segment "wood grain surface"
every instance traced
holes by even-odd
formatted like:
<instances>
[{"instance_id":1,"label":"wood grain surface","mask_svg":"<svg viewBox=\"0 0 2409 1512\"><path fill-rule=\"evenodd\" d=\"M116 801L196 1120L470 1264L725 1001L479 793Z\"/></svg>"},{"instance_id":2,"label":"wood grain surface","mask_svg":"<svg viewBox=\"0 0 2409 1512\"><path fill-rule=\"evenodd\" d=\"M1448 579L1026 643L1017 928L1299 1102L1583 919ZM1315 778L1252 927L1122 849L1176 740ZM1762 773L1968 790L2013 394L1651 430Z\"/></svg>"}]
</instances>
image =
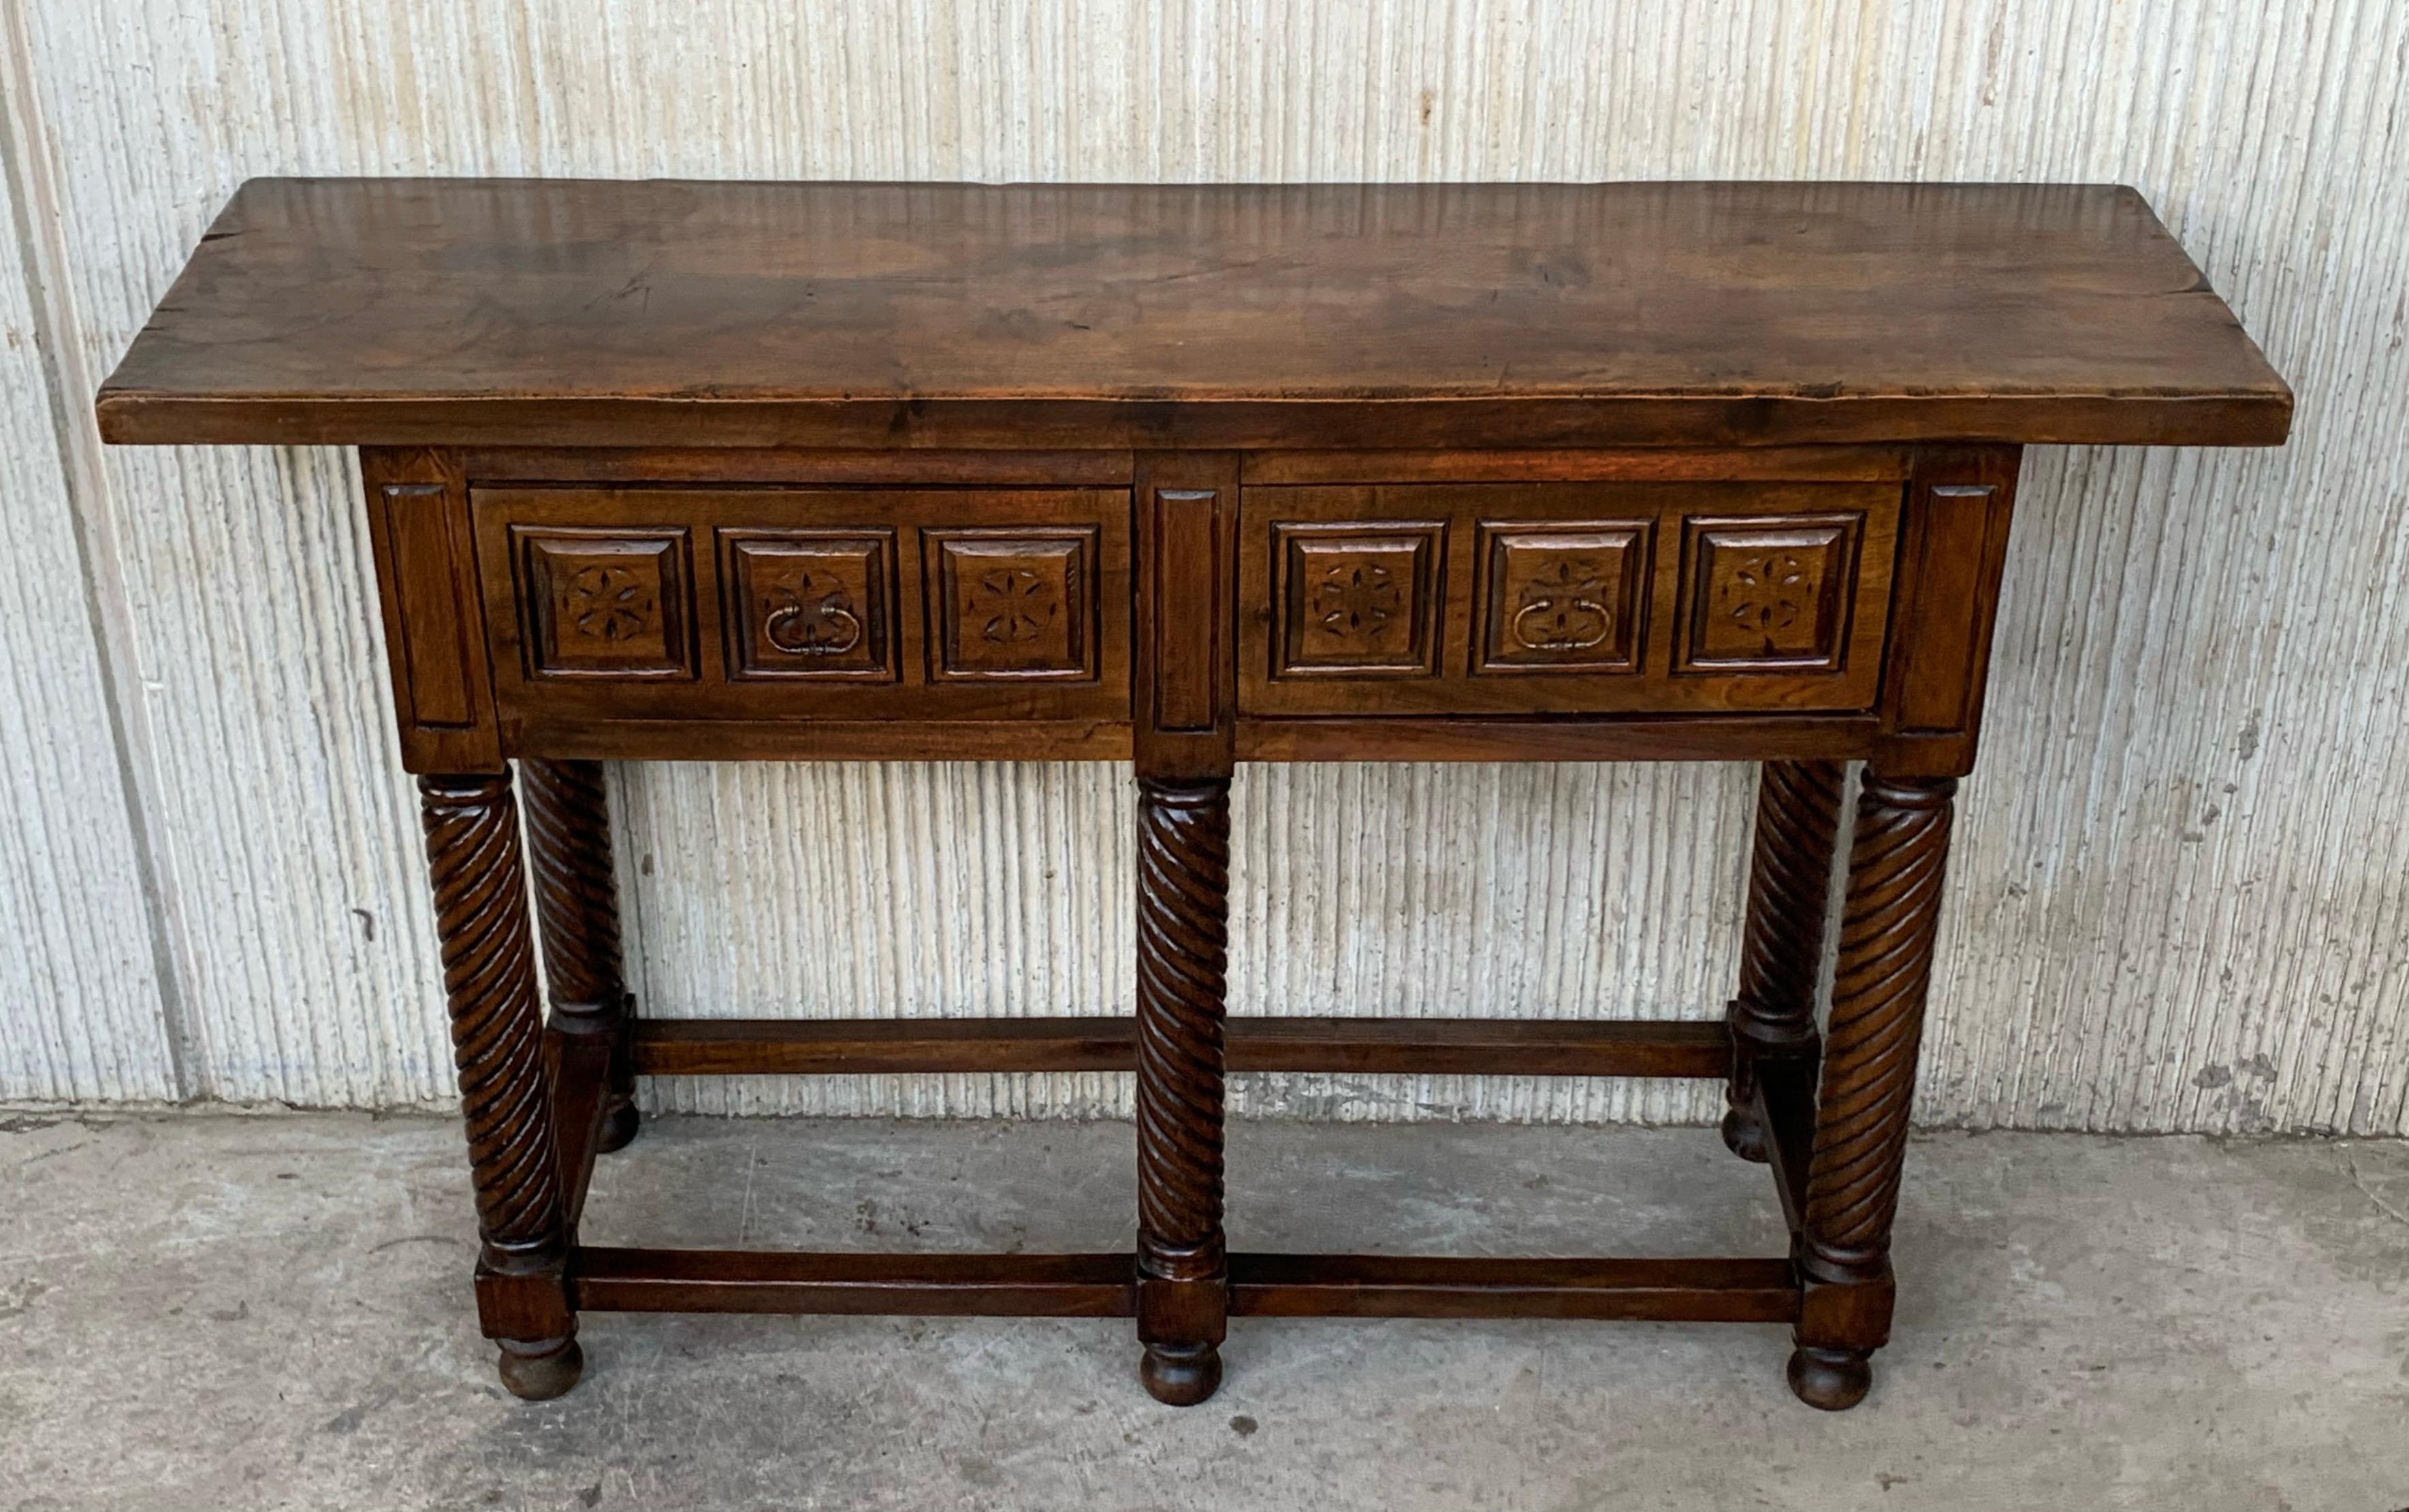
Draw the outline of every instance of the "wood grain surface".
<instances>
[{"instance_id":1,"label":"wood grain surface","mask_svg":"<svg viewBox=\"0 0 2409 1512\"><path fill-rule=\"evenodd\" d=\"M2290 393L2139 194L2114 186L1687 183L1580 185L1017 186L476 180L254 180L238 190L98 398L103 434L116 441L458 444L1551 445L1954 439L2179 444L2275 443L2288 429Z\"/></svg>"}]
</instances>

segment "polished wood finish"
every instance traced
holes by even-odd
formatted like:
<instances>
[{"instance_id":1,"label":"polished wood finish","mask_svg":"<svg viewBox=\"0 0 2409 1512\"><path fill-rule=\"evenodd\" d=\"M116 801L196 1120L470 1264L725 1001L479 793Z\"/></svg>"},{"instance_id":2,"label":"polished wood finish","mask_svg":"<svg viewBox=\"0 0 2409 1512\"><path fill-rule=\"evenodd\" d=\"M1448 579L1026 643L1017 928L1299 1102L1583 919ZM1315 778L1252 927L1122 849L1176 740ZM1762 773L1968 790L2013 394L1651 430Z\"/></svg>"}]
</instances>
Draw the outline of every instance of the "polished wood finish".
<instances>
[{"instance_id":1,"label":"polished wood finish","mask_svg":"<svg viewBox=\"0 0 2409 1512\"><path fill-rule=\"evenodd\" d=\"M1234 1316L1464 1318L1637 1319L1787 1323L1796 1318L1799 1296L1789 1260L1392 1257L1237 1253L1229 1256L1230 1311ZM857 1253L653 1249L589 1246L579 1248L570 1284L581 1311L700 1311L761 1314L1073 1317L1131 1317L1136 1309L1129 1257L1123 1253L887 1255Z\"/></svg>"},{"instance_id":2,"label":"polished wood finish","mask_svg":"<svg viewBox=\"0 0 2409 1512\"><path fill-rule=\"evenodd\" d=\"M263 180L245 185L212 227L99 398L104 436L118 441L579 445L1147 447L1744 445L1942 439L2166 444L2274 443L2284 437L2291 397L2138 194L2114 186L1707 183L1571 185L993 186L581 181Z\"/></svg>"},{"instance_id":3,"label":"polished wood finish","mask_svg":"<svg viewBox=\"0 0 2409 1512\"><path fill-rule=\"evenodd\" d=\"M1799 1292L1786 1260L1522 1259L1518 1258L1252 1255L1231 1256L1231 1311L1240 1316L1464 1318L1512 1317L1556 1318L1787 1322L1796 1318Z\"/></svg>"},{"instance_id":4,"label":"polished wood finish","mask_svg":"<svg viewBox=\"0 0 2409 1512\"><path fill-rule=\"evenodd\" d=\"M484 590L497 705L503 718L574 719L591 725L826 716L844 720L1112 720L1129 713L1129 516L1127 491L476 487L471 493Z\"/></svg>"},{"instance_id":5,"label":"polished wood finish","mask_svg":"<svg viewBox=\"0 0 2409 1512\"><path fill-rule=\"evenodd\" d=\"M1862 1398L1894 1309L1890 1253L1955 780L1972 770L2024 444L2274 444L2287 430L2291 395L2136 194L2111 186L1713 184L1151 187L261 180L237 194L97 399L109 440L358 444L403 767L418 774L482 1232L476 1296L511 1390L553 1396L575 1382L579 1310L1132 1317L1147 1389L1175 1404L1211 1395L1231 1316L1702 1319L1793 1325L1792 1389L1827 1409ZM1004 1020L636 1021L624 980L603 760L1129 760L1138 785L1135 1015ZM1760 761L1740 978L1724 1018L1626 1023L1228 1015L1232 777L1239 761ZM1223 1229L1226 1076L1262 1073L1696 1076L1726 1084L1726 1142L1770 1169L1791 1243L1782 1260L1229 1254ZM595 1158L634 1134L636 1075L1132 1072L1137 1106L1135 1231L1126 1249L1093 1254L914 1256L610 1248L577 1239ZM1842 827L1851 832L1829 1025L1814 1023ZM511 763L523 788L533 887L521 857ZM1845 819L1845 763L1869 763ZM536 1001L539 925L552 1021Z\"/></svg>"},{"instance_id":6,"label":"polished wood finish","mask_svg":"<svg viewBox=\"0 0 2409 1512\"><path fill-rule=\"evenodd\" d=\"M1141 1375L1149 1391L1167 1404L1190 1404L1211 1395L1220 1377L1218 1346L1225 1335L1227 1269L1222 1231L1225 986L1229 846L1229 782L1223 779L1185 782L1141 779L1139 786L1136 1109L1138 1157L1137 1298L1139 1335L1146 1346Z\"/></svg>"},{"instance_id":7,"label":"polished wood finish","mask_svg":"<svg viewBox=\"0 0 2409 1512\"><path fill-rule=\"evenodd\" d=\"M1766 762L1761 769L1738 988L1727 1010L1732 1057L1723 1135L1733 1151L1755 1162L1767 1159L1765 1130L1756 1111L1757 1066L1766 1059L1812 1056L1818 1048L1815 1008L1846 769L1839 762Z\"/></svg>"},{"instance_id":8,"label":"polished wood finish","mask_svg":"<svg viewBox=\"0 0 2409 1512\"><path fill-rule=\"evenodd\" d=\"M550 1031L575 1043L574 1054L602 1057L608 1082L596 1111L598 1149L607 1153L626 1146L638 1129L630 1036L635 1008L625 983L607 795L603 771L597 762L529 758L519 766L536 914L551 1010ZM582 1172L571 1189L584 1191ZM562 1085L578 1085L582 1079L571 1075Z\"/></svg>"},{"instance_id":9,"label":"polished wood finish","mask_svg":"<svg viewBox=\"0 0 2409 1512\"><path fill-rule=\"evenodd\" d=\"M1606 1021L1317 1017L1230 1017L1223 1020L1224 1067L1230 1073L1311 1072L1364 1074L1507 1074L1682 1077L1724 1077L1731 1062L1730 1034L1721 1023L1695 1020ZM1132 1016L1010 1019L645 1020L633 1025L634 1069L641 1074L826 1074L1135 1071L1137 1066L1138 1021Z\"/></svg>"},{"instance_id":10,"label":"polished wood finish","mask_svg":"<svg viewBox=\"0 0 2409 1512\"><path fill-rule=\"evenodd\" d=\"M1803 1213L1794 1251L1805 1288L1791 1380L1810 1404L1829 1409L1853 1405L1869 1383L1864 1361L1887 1340L1895 1289L1887 1254L1897 1200L1952 814L1953 779L1896 779L1868 768L1861 782Z\"/></svg>"},{"instance_id":11,"label":"polished wood finish","mask_svg":"<svg viewBox=\"0 0 2409 1512\"><path fill-rule=\"evenodd\" d=\"M581 1246L570 1282L579 1308L599 1311L700 1311L781 1314L1127 1317L1132 1314L1131 1258L1123 1252L1059 1255L816 1253L629 1248Z\"/></svg>"},{"instance_id":12,"label":"polished wood finish","mask_svg":"<svg viewBox=\"0 0 2409 1512\"><path fill-rule=\"evenodd\" d=\"M1637 714L1609 719L1478 717L1463 718L1366 717L1240 719L1234 742L1240 759L1258 761L1565 761L1850 759L1868 755L1881 727L1874 716L1797 714L1664 716Z\"/></svg>"},{"instance_id":13,"label":"polished wood finish","mask_svg":"<svg viewBox=\"0 0 2409 1512\"><path fill-rule=\"evenodd\" d=\"M2020 457L2015 448L1931 448L1919 453L1908 497L1897 599L1905 617L1890 642L1882 736L1874 755L1886 769L1904 775L1963 776L1972 769Z\"/></svg>"},{"instance_id":14,"label":"polished wood finish","mask_svg":"<svg viewBox=\"0 0 2409 1512\"><path fill-rule=\"evenodd\" d=\"M433 449L371 449L361 452L361 467L368 511L369 539L383 614L388 666L405 768L413 772L493 772L502 770L501 738L493 698L471 526L467 510L466 475L456 455Z\"/></svg>"},{"instance_id":15,"label":"polished wood finish","mask_svg":"<svg viewBox=\"0 0 2409 1512\"><path fill-rule=\"evenodd\" d=\"M1246 458L1246 477L1251 485L1323 484L1562 482L1900 482L1910 476L1914 451L1901 446L1816 445L1705 449L1676 447L1521 451L1449 450L1439 451L1374 450L1249 453Z\"/></svg>"},{"instance_id":16,"label":"polished wood finish","mask_svg":"<svg viewBox=\"0 0 2409 1512\"><path fill-rule=\"evenodd\" d=\"M1239 651L1241 712L1257 716L1438 715L1870 711L1878 689L1901 496L1896 483L1596 483L1248 486L1243 500L1240 602L1248 611Z\"/></svg>"},{"instance_id":17,"label":"polished wood finish","mask_svg":"<svg viewBox=\"0 0 2409 1512\"><path fill-rule=\"evenodd\" d=\"M503 1382L516 1394L534 1400L561 1394L582 1371L574 1314L563 1282L570 1252L560 1165L554 1137L552 1085L542 1067L542 1026L512 784L507 776L422 777L419 786L428 863L479 1219L478 1300L485 1333L498 1342Z\"/></svg>"}]
</instances>

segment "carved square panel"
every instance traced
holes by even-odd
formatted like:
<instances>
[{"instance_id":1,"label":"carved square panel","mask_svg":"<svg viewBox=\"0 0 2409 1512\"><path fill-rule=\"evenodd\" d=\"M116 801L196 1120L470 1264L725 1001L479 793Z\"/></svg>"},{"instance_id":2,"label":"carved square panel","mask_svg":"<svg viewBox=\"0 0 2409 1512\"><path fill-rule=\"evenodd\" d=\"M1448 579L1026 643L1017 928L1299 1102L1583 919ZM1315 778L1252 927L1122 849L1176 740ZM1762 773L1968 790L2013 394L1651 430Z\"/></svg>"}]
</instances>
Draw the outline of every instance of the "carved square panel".
<instances>
[{"instance_id":1,"label":"carved square panel","mask_svg":"<svg viewBox=\"0 0 2409 1512\"><path fill-rule=\"evenodd\" d=\"M1642 643L1652 522L1647 521L1480 523L1474 671L1483 673L1573 672L1626 673L1638 671Z\"/></svg>"},{"instance_id":2,"label":"carved square panel","mask_svg":"<svg viewBox=\"0 0 2409 1512\"><path fill-rule=\"evenodd\" d=\"M718 532L729 673L735 679L795 679L892 682L897 679L894 536L888 530L814 531L764 528L724 528Z\"/></svg>"},{"instance_id":3,"label":"carved square panel","mask_svg":"<svg viewBox=\"0 0 2409 1512\"><path fill-rule=\"evenodd\" d=\"M1276 524L1273 527L1274 676L1429 676L1435 672L1440 563L1444 526L1435 521L1360 524Z\"/></svg>"},{"instance_id":4,"label":"carved square panel","mask_svg":"<svg viewBox=\"0 0 2409 1512\"><path fill-rule=\"evenodd\" d=\"M1097 527L927 528L921 536L929 607L929 677L933 682L1093 680L1097 675Z\"/></svg>"},{"instance_id":5,"label":"carved square panel","mask_svg":"<svg viewBox=\"0 0 2409 1512\"><path fill-rule=\"evenodd\" d=\"M544 527L512 526L519 576L521 613L528 675L546 677L688 678L694 674L686 530L682 527Z\"/></svg>"},{"instance_id":6,"label":"carved square panel","mask_svg":"<svg viewBox=\"0 0 2409 1512\"><path fill-rule=\"evenodd\" d=\"M1676 670L1839 670L1843 661L1863 515L1837 514L1743 517L1694 517L1684 522L1686 571Z\"/></svg>"}]
</instances>

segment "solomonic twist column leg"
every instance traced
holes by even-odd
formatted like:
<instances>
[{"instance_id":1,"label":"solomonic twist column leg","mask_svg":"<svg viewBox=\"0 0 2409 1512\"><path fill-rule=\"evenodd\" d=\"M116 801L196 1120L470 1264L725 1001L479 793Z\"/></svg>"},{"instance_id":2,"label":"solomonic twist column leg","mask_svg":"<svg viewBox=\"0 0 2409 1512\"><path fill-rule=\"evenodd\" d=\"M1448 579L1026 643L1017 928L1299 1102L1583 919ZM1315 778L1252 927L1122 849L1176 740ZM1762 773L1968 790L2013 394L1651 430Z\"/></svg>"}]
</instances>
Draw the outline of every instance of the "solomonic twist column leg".
<instances>
[{"instance_id":1,"label":"solomonic twist column leg","mask_svg":"<svg viewBox=\"0 0 2409 1512\"><path fill-rule=\"evenodd\" d=\"M595 761L526 759L520 765L543 960L555 1027L568 1036L594 1036L609 1043L609 1088L604 1100L599 1148L606 1153L625 1147L636 1135L640 1117L634 1103L630 1001L625 988L617 898L602 766Z\"/></svg>"},{"instance_id":2,"label":"solomonic twist column leg","mask_svg":"<svg viewBox=\"0 0 2409 1512\"><path fill-rule=\"evenodd\" d=\"M1889 1259L1951 826L1954 779L1891 779L1867 769L1860 788L1803 1220L1793 1251L1806 1287L1788 1377L1796 1395L1815 1406L1838 1411L1860 1401L1870 1385L1869 1355L1887 1341L1895 1290Z\"/></svg>"},{"instance_id":3,"label":"solomonic twist column leg","mask_svg":"<svg viewBox=\"0 0 2409 1512\"><path fill-rule=\"evenodd\" d=\"M1138 1163L1137 1311L1139 1335L1146 1347L1140 1375L1149 1392L1167 1404L1190 1405L1210 1397L1221 1378L1219 1346L1226 1332L1227 1260L1222 1230L1225 986L1229 842L1228 782L1141 782L1138 843L1137 1083Z\"/></svg>"},{"instance_id":4,"label":"solomonic twist column leg","mask_svg":"<svg viewBox=\"0 0 2409 1512\"><path fill-rule=\"evenodd\" d=\"M500 1378L514 1394L533 1400L557 1396L575 1384L583 1365L565 1282L568 1246L549 1089L542 1063L541 1016L512 782L502 775L422 776L422 813L481 1234L478 1293L483 1331L500 1346Z\"/></svg>"},{"instance_id":5,"label":"solomonic twist column leg","mask_svg":"<svg viewBox=\"0 0 2409 1512\"><path fill-rule=\"evenodd\" d=\"M1726 1015L1733 1041L1733 1060L1722 1132L1728 1146L1749 1161L1766 1160L1765 1135L1755 1103L1757 1060L1762 1058L1798 1054L1815 1044L1815 998L1844 783L1844 764L1830 761L1766 762L1761 770L1739 984Z\"/></svg>"}]
</instances>

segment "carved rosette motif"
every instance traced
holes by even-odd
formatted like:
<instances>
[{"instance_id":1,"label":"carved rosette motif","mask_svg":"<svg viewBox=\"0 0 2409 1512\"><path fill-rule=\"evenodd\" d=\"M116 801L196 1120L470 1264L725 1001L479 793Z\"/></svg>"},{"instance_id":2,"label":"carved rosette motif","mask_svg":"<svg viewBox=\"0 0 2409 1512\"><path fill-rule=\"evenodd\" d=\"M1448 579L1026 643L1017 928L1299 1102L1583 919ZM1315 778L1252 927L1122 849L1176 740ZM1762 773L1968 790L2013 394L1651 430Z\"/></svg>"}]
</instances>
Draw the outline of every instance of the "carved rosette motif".
<instances>
[{"instance_id":1,"label":"carved rosette motif","mask_svg":"<svg viewBox=\"0 0 2409 1512\"><path fill-rule=\"evenodd\" d=\"M1229 848L1228 781L1140 783L1137 944L1138 1263L1142 1274L1171 1280L1203 1279L1223 1272L1223 1045Z\"/></svg>"},{"instance_id":2,"label":"carved rosette motif","mask_svg":"<svg viewBox=\"0 0 2409 1512\"><path fill-rule=\"evenodd\" d=\"M562 1199L557 1183L549 1089L542 1067L535 961L529 938L515 805L507 775L423 776L419 783L431 883L485 1264L498 1271L525 1274L559 1263L565 1256Z\"/></svg>"},{"instance_id":3,"label":"carved rosette motif","mask_svg":"<svg viewBox=\"0 0 2409 1512\"><path fill-rule=\"evenodd\" d=\"M1953 779L1887 780L1868 770L1861 786L1849 868L1848 890L1819 1093L1819 1113L1807 1193L1801 1260L1825 1280L1865 1279L1879 1274L1887 1253L1898 1190L1951 824Z\"/></svg>"},{"instance_id":4,"label":"carved rosette motif","mask_svg":"<svg viewBox=\"0 0 2409 1512\"><path fill-rule=\"evenodd\" d=\"M979 575L964 606L985 640L1000 645L1012 645L1035 641L1060 614L1062 606L1055 588L1035 572L1024 568L1001 568Z\"/></svg>"},{"instance_id":5,"label":"carved rosette motif","mask_svg":"<svg viewBox=\"0 0 2409 1512\"><path fill-rule=\"evenodd\" d=\"M1312 610L1326 634L1340 641L1372 645L1381 641L1391 620L1404 609L1404 596L1389 569L1378 563L1358 561L1334 563L1324 570L1314 591Z\"/></svg>"},{"instance_id":6,"label":"carved rosette motif","mask_svg":"<svg viewBox=\"0 0 2409 1512\"><path fill-rule=\"evenodd\" d=\"M1799 555L1784 551L1743 556L1734 565L1730 588L1730 617L1750 633L1767 635L1791 628L1813 612L1816 583Z\"/></svg>"},{"instance_id":7,"label":"carved rosette motif","mask_svg":"<svg viewBox=\"0 0 2409 1512\"><path fill-rule=\"evenodd\" d=\"M1761 768L1739 982L1726 1016L1736 1043L1724 1131L1727 1143L1749 1159L1764 1159L1753 1106L1756 1053L1805 1045L1813 1040L1815 999L1845 777L1844 764L1827 761L1773 762Z\"/></svg>"},{"instance_id":8,"label":"carved rosette motif","mask_svg":"<svg viewBox=\"0 0 2409 1512\"><path fill-rule=\"evenodd\" d=\"M512 523L508 527L520 589L520 613L529 674L541 677L687 678L693 675L686 528L680 526L591 528Z\"/></svg>"},{"instance_id":9,"label":"carved rosette motif","mask_svg":"<svg viewBox=\"0 0 2409 1512\"><path fill-rule=\"evenodd\" d=\"M578 634L590 639L617 642L656 633L657 603L652 588L633 572L616 566L594 565L575 570L567 585L567 615Z\"/></svg>"}]
</instances>

